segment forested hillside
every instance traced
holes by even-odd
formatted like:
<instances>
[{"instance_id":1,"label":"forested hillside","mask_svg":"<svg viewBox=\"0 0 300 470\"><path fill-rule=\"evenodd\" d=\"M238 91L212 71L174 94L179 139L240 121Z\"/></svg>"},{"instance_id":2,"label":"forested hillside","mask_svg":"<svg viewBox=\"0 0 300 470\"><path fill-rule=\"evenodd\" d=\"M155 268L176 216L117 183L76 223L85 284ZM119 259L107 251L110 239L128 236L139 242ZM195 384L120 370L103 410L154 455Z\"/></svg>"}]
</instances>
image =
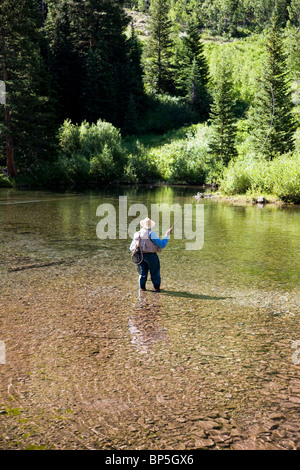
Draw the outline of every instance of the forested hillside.
<instances>
[{"instance_id":1,"label":"forested hillside","mask_svg":"<svg viewBox=\"0 0 300 470\"><path fill-rule=\"evenodd\" d=\"M264 194L295 202L300 200L300 141L298 128L300 119L300 0L135 0L3 0L0 6L0 79L6 90L5 99L1 106L0 185L22 185L43 187L100 187L114 182L131 183L158 182L190 184L216 184L227 194Z\"/></svg>"}]
</instances>

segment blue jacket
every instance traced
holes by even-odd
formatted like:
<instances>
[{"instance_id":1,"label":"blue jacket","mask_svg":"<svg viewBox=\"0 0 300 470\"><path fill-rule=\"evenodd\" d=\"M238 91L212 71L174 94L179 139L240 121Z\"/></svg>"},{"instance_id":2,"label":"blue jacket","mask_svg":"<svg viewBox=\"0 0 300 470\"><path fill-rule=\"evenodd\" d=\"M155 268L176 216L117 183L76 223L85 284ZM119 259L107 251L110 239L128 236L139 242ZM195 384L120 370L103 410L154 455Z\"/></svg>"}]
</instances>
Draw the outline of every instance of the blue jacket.
<instances>
[{"instance_id":1,"label":"blue jacket","mask_svg":"<svg viewBox=\"0 0 300 470\"><path fill-rule=\"evenodd\" d=\"M163 249L167 246L169 238L168 234L167 236L166 236L161 240L155 232L150 232L150 238L153 243L159 248Z\"/></svg>"},{"instance_id":2,"label":"blue jacket","mask_svg":"<svg viewBox=\"0 0 300 470\"><path fill-rule=\"evenodd\" d=\"M156 246L161 249L163 249L167 246L169 238L169 235L167 235L161 240L158 235L154 232L151 231L149 235L150 235L150 239L154 244ZM137 238L135 236L131 243L130 247L130 251L133 251Z\"/></svg>"}]
</instances>

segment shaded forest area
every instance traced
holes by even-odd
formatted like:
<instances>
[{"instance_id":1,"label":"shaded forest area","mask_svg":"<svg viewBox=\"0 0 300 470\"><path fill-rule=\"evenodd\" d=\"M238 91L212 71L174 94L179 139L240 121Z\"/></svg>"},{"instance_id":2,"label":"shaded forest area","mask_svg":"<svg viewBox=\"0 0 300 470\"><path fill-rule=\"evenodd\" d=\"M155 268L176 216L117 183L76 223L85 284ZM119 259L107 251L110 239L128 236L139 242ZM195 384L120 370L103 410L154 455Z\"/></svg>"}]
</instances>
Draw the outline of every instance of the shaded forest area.
<instances>
[{"instance_id":1,"label":"shaded forest area","mask_svg":"<svg viewBox=\"0 0 300 470\"><path fill-rule=\"evenodd\" d=\"M224 194L268 195L289 202L300 202L300 139L299 135L300 69L300 0L150 0L125 1L121 0L3 0L0 6L0 79L6 90L1 106L0 186L26 186L43 188L98 187L116 182L127 183L161 182L187 184L217 184Z\"/></svg>"}]
</instances>

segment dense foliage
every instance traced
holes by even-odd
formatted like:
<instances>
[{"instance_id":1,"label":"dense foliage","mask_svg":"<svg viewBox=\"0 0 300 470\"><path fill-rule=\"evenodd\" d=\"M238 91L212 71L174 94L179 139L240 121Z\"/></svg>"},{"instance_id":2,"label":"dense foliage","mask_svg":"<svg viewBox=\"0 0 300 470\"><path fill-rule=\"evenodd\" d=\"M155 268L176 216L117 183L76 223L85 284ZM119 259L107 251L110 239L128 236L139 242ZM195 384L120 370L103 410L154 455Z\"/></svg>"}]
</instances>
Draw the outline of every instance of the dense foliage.
<instances>
[{"instance_id":1,"label":"dense foliage","mask_svg":"<svg viewBox=\"0 0 300 470\"><path fill-rule=\"evenodd\" d=\"M299 201L299 168L300 76L300 0L132 0L2 0L0 7L0 78L6 85L6 103L1 105L0 124L0 166L6 169L0 175L0 185L22 184L43 187L76 187L101 186L116 182L136 183L161 181L173 183L204 184L218 183L226 193L265 192L289 201Z\"/></svg>"},{"instance_id":2,"label":"dense foliage","mask_svg":"<svg viewBox=\"0 0 300 470\"><path fill-rule=\"evenodd\" d=\"M300 23L300 4L299 0L194 0L170 0L170 17L174 20L178 21L182 26L188 23L191 18L196 19L202 28L209 29L212 33L217 34L225 33L233 37L238 36L246 32L256 30L261 30L270 24L270 20L274 11L277 15L281 26L285 26L288 20L294 25L299 27ZM134 8L139 11L148 11L152 3L156 0L129 0L124 3L127 8Z\"/></svg>"}]
</instances>

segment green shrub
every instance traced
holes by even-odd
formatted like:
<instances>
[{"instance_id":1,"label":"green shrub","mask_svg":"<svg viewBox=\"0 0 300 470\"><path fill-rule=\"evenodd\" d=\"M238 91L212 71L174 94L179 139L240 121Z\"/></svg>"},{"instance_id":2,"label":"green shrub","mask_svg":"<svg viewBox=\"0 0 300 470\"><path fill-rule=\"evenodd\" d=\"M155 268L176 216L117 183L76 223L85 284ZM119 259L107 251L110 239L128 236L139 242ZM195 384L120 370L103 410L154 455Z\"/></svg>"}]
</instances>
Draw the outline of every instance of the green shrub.
<instances>
[{"instance_id":1,"label":"green shrub","mask_svg":"<svg viewBox=\"0 0 300 470\"><path fill-rule=\"evenodd\" d=\"M66 120L60 129L59 136L60 149L59 166L65 176L66 181L74 186L82 186L90 184L99 184L111 182L120 178L123 174L124 168L126 161L126 156L122 141L121 132L111 124L107 122L100 120L95 124L90 124L85 121L80 125L72 124L70 120Z\"/></svg>"},{"instance_id":2,"label":"green shrub","mask_svg":"<svg viewBox=\"0 0 300 470\"><path fill-rule=\"evenodd\" d=\"M261 193L276 196L284 201L297 203L300 202L300 154L285 154L271 161L266 161L263 157L255 156L241 157L231 162L225 172L220 188L221 191L228 195L241 194L256 194Z\"/></svg>"},{"instance_id":3,"label":"green shrub","mask_svg":"<svg viewBox=\"0 0 300 470\"><path fill-rule=\"evenodd\" d=\"M220 190L226 194L245 194L248 192L270 192L270 186L269 179L267 176L267 161L263 159L259 159L257 156L251 155L247 157L241 157L231 161L224 173L224 177L221 183Z\"/></svg>"},{"instance_id":4,"label":"green shrub","mask_svg":"<svg viewBox=\"0 0 300 470\"><path fill-rule=\"evenodd\" d=\"M118 180L122 176L123 172L123 165L119 168L115 159L114 150L110 148L106 143L101 152L96 153L90 160L90 175L92 180L97 184L107 183L112 182Z\"/></svg>"},{"instance_id":5,"label":"green shrub","mask_svg":"<svg viewBox=\"0 0 300 470\"><path fill-rule=\"evenodd\" d=\"M296 155L284 155L271 162L271 177L273 184L273 193L277 195L281 200L288 202L300 203L300 153Z\"/></svg>"},{"instance_id":6,"label":"green shrub","mask_svg":"<svg viewBox=\"0 0 300 470\"><path fill-rule=\"evenodd\" d=\"M74 154L78 153L80 150L80 128L78 125L74 125L71 121L72 120L66 119L63 124L59 130L59 136L58 134L60 148L61 152L66 156L70 157Z\"/></svg>"},{"instance_id":7,"label":"green shrub","mask_svg":"<svg viewBox=\"0 0 300 470\"><path fill-rule=\"evenodd\" d=\"M8 188L12 187L12 183L10 179L9 178L5 176L0 174L0 188Z\"/></svg>"},{"instance_id":8,"label":"green shrub","mask_svg":"<svg viewBox=\"0 0 300 470\"><path fill-rule=\"evenodd\" d=\"M75 154L69 158L63 155L60 155L57 165L57 172L60 176L60 181L65 185L75 187L84 187L89 184L90 164L89 160L85 157L79 154Z\"/></svg>"},{"instance_id":9,"label":"green shrub","mask_svg":"<svg viewBox=\"0 0 300 470\"><path fill-rule=\"evenodd\" d=\"M175 141L165 145L157 149L152 149L150 153L150 158L155 161L159 171L165 181L173 183L179 183L198 184L211 183L217 181L222 173L223 165L219 162L208 152L211 135L211 128L206 125L199 124L190 127L187 132L185 139Z\"/></svg>"},{"instance_id":10,"label":"green shrub","mask_svg":"<svg viewBox=\"0 0 300 470\"><path fill-rule=\"evenodd\" d=\"M119 130L110 123L100 120L98 120L96 124L88 124L85 120L81 125L79 129L80 133L80 153L87 158L96 154L102 153L104 149L108 147L111 151L114 160L122 160L124 157L124 150L122 146L122 138Z\"/></svg>"},{"instance_id":11,"label":"green shrub","mask_svg":"<svg viewBox=\"0 0 300 470\"><path fill-rule=\"evenodd\" d=\"M19 173L16 177L13 184L17 187L26 187L42 189L52 189L63 188L67 183L65 171L60 165L60 162L47 162L46 161L42 162L36 163L29 168Z\"/></svg>"},{"instance_id":12,"label":"green shrub","mask_svg":"<svg viewBox=\"0 0 300 470\"><path fill-rule=\"evenodd\" d=\"M157 167L156 163L150 156L148 151L144 145L138 140L131 147L131 152L128 156L127 164L125 168L124 177L124 182L129 183L143 183L156 182L162 179L162 176Z\"/></svg>"}]
</instances>

